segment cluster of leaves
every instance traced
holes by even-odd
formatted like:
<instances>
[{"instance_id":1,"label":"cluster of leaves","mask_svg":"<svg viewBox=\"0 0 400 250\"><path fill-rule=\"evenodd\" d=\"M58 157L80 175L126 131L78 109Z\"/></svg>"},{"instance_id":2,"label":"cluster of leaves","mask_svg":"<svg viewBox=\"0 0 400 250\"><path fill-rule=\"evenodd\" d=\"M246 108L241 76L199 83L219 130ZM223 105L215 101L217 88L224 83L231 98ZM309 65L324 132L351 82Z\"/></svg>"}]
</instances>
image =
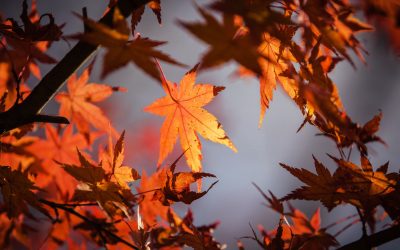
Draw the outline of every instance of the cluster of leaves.
<instances>
[{"instance_id":1,"label":"cluster of leaves","mask_svg":"<svg viewBox=\"0 0 400 250\"><path fill-rule=\"evenodd\" d=\"M388 173L388 163L374 170L369 161L367 143L376 141L384 143L377 135L382 114L377 115L363 125L354 122L345 111L336 86L329 76L338 62L345 61L354 66L353 53L363 62L365 50L355 35L374 29L371 25L356 18L356 6L345 0L216 0L205 8L197 7L204 21L194 23L178 21L182 27L210 46L198 64L185 74L179 84L167 80L158 61L179 65L183 65L158 49L164 42L144 38L135 31L147 4L161 24L161 1L111 1L102 21L97 22L84 15L80 16L85 26L85 32L65 37L52 14L39 15L33 0L29 12L27 1L23 0L21 21L0 18L0 112L16 112L32 92L26 83L34 78L42 79L38 63L54 64L58 62L46 53L50 46L61 39L77 39L89 46L99 46L105 49L101 78L131 62L160 83L166 95L145 108L146 112L166 117L162 126L157 171L150 175L124 164L124 149L125 131L120 135L97 103L106 100L115 92L124 92L125 88L89 82L93 62L79 75L75 73L68 77L66 91L54 93L56 101L60 104L58 117L38 115L46 125L31 124L5 131L0 138L0 186L1 190L0 213L0 248L15 247L55 249L64 247L82 249L98 245L116 249L128 247L135 249L177 249L187 246L197 249L222 249L226 247L214 239L212 234L218 223L195 227L191 209L183 217L174 211L173 203L189 204L205 195L217 182L202 192L202 179L207 177L216 178L213 174L202 172L202 155L199 134L206 139L224 145L237 152L218 119L204 108L225 88L208 83L196 84L196 76L199 71L222 65L232 60L238 64L237 77L258 77L260 84L260 127L278 84L298 106L305 119L299 130L306 124L310 124L335 143L340 153L339 157L331 156L337 166L333 174L314 157L316 173L282 164L284 168L305 184L281 199L261 192L271 208L281 215L276 230L267 231L260 226L261 240L253 228L253 238L263 249L326 249L340 245L335 237L345 229L358 222L362 222L364 242L360 246L373 247L399 237L398 233L385 238L385 242L368 238L367 224L371 233L375 233L377 208L381 206L392 221L391 227L397 230L400 215L398 173ZM310 219L289 204L289 212L285 212L283 202L295 199L320 201L329 211L341 204L349 204L357 209L358 214L342 219L351 222L336 234L332 235L326 231L340 222L321 228L319 208ZM389 22L398 33L399 1L366 1L361 1L368 17ZM183 153L175 162L166 166L164 162L179 138ZM348 161L352 147L357 147L361 157L360 165ZM176 164L183 155L191 172L176 172ZM52 125L48 123L66 123L67 119L71 125ZM221 13L222 21L217 19L213 13ZM131 25L124 19L131 14ZM238 248L244 249L243 242L238 242ZM393 42L399 37L393 34ZM197 183L197 191L192 190Z\"/></svg>"}]
</instances>

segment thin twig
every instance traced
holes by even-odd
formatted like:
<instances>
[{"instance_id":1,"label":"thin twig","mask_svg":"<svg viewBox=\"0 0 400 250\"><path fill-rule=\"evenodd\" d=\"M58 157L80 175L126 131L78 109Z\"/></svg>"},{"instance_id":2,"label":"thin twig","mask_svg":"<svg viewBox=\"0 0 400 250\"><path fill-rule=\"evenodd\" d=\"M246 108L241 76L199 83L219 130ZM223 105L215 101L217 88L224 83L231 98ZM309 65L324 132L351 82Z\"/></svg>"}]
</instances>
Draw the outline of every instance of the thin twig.
<instances>
[{"instance_id":1,"label":"thin twig","mask_svg":"<svg viewBox=\"0 0 400 250\"><path fill-rule=\"evenodd\" d=\"M367 235L366 223L365 218L361 210L359 209L361 208L356 207L357 211L358 214L362 223L362 230L363 236L361 237L365 237L369 235Z\"/></svg>"},{"instance_id":2,"label":"thin twig","mask_svg":"<svg viewBox=\"0 0 400 250\"><path fill-rule=\"evenodd\" d=\"M348 161L349 161L351 156L352 152L353 145L351 145L348 153L347 160Z\"/></svg>"},{"instance_id":3,"label":"thin twig","mask_svg":"<svg viewBox=\"0 0 400 250\"><path fill-rule=\"evenodd\" d=\"M332 236L336 237L335 238L337 237L346 230L357 223L360 222L360 219L356 219L352 221L346 225Z\"/></svg>"},{"instance_id":4,"label":"thin twig","mask_svg":"<svg viewBox=\"0 0 400 250\"><path fill-rule=\"evenodd\" d=\"M357 214L353 214L351 215L350 215L346 217L340 219L324 227L325 231L326 230L339 224L347 221L350 219L355 217L359 215Z\"/></svg>"}]
</instances>

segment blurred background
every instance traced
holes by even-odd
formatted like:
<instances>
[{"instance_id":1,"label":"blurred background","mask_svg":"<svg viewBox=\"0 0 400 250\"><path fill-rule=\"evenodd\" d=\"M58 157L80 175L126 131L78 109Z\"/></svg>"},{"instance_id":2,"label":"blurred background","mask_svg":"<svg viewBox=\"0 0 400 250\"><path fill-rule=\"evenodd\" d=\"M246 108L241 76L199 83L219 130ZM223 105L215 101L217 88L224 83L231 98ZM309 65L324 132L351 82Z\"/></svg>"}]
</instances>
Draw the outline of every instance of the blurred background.
<instances>
[{"instance_id":1,"label":"blurred background","mask_svg":"<svg viewBox=\"0 0 400 250\"><path fill-rule=\"evenodd\" d=\"M280 198L300 185L300 182L279 166L280 162L314 171L312 155L314 155L328 167L334 168L334 164L325 154L339 155L334 144L327 138L314 135L319 132L313 127L306 125L298 134L296 131L304 119L298 109L279 87L266 114L262 128L258 128L259 106L259 85L256 79L237 79L231 75L238 66L232 63L223 67L201 72L198 76L197 82L224 86L227 88L206 108L216 115L227 133L238 149L238 153L234 153L226 147L203 140L203 170L217 175L219 182L204 198L196 201L190 206L194 213L196 225L208 224L217 220L222 222L214 234L218 240L227 244L228 249L236 248L236 242L239 237L252 235L249 223L255 227L260 224L269 230L278 224L279 216L263 204L263 198L251 183L254 182L264 190L270 190ZM331 76L338 86L345 108L354 121L363 124L381 110L384 115L379 135L386 141L387 147L377 143L370 145L370 159L374 167L390 161L390 170L398 171L400 163L400 83L400 65L384 34L377 32L360 37L369 52L367 58L368 66L358 62L356 71L347 61L340 63ZM102 104L114 125L119 131L126 130L126 164L135 168L140 172L144 170L148 173L155 172L158 155L159 130L164 119L144 112L143 108L165 94L157 81L152 80L140 70L131 64L110 74L106 79L100 81L101 60L97 61L90 81L94 82L126 87L128 93L116 93L106 102ZM212 1L163 0L162 5L162 25L159 25L153 13L147 9L137 30L144 37L169 42L160 49L188 67L182 68L161 64L168 80L178 82L186 71L198 62L207 47L177 25L177 20L191 21L200 20L195 4L202 6ZM89 0L38 0L38 9L41 14L49 12L54 15L58 24L65 23L64 35L74 34L83 30L83 24L73 13L81 13L82 7L87 7L89 17L96 20L101 16L107 6L107 1ZM310 217L319 206L321 207L322 227L348 215L356 213L355 209L345 206L335 208L330 214L317 202L295 202L291 203ZM21 10L22 0L1 0L0 11L3 17L13 17L17 19ZM53 46L49 54L58 59L65 55L75 43L61 41ZM345 243L358 239L361 235L361 228L357 225L342 233L338 238L339 242ZM46 107L46 113L57 113L58 107L54 101ZM171 163L182 152L178 145L174 153L164 163ZM400 245L400 240L396 240L378 249L393 249ZM243 240L246 247L255 248L254 241ZM182 215L188 207L177 205L177 209ZM342 224L328 232L334 234L346 224ZM359 157L355 150L352 155L352 161L358 162ZM52 67L43 64L42 76ZM28 84L33 87L39 80L32 78ZM182 160L182 170L189 170Z\"/></svg>"}]
</instances>

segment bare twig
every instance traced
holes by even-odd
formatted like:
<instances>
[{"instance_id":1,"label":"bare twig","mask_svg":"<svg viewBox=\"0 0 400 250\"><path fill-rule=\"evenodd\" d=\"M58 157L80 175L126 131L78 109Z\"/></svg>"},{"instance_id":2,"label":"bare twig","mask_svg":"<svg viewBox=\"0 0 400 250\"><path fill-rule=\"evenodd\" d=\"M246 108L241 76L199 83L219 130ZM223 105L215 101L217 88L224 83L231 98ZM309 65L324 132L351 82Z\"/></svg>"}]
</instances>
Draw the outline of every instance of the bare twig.
<instances>
[{"instance_id":1,"label":"bare twig","mask_svg":"<svg viewBox=\"0 0 400 250\"><path fill-rule=\"evenodd\" d=\"M360 219L356 219L347 224L332 236L336 237L335 238L339 236L342 233L352 226L360 222Z\"/></svg>"},{"instance_id":2,"label":"bare twig","mask_svg":"<svg viewBox=\"0 0 400 250\"><path fill-rule=\"evenodd\" d=\"M362 232L363 236L361 237L365 237L368 236L367 231L366 225L366 221L363 213L360 208L356 207L357 211L357 212L362 223Z\"/></svg>"}]
</instances>

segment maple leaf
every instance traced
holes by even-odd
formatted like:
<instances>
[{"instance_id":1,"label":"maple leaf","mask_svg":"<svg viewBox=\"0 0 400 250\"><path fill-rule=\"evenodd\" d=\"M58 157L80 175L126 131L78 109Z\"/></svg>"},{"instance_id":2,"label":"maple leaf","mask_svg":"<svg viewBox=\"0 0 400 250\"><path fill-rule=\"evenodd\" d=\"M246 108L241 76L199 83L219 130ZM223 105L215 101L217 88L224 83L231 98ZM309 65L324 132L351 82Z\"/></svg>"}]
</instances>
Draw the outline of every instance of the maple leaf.
<instances>
[{"instance_id":1,"label":"maple leaf","mask_svg":"<svg viewBox=\"0 0 400 250\"><path fill-rule=\"evenodd\" d=\"M159 79L159 73L157 70L156 65L153 59L154 58L176 65L182 65L162 52L155 49L154 48L165 43L165 42L156 41L139 37L129 42L129 35L130 31L127 23L125 19L121 14L118 8L114 8L114 18L113 16L114 29L102 24L89 19L85 19L85 23L92 31L79 36L79 38L89 43L106 47L107 49L104 60L102 74L101 76L104 77L111 72L131 62L135 64L145 72L154 78Z\"/></svg>"},{"instance_id":2,"label":"maple leaf","mask_svg":"<svg viewBox=\"0 0 400 250\"><path fill-rule=\"evenodd\" d=\"M19 25L18 22L11 18L9 18L5 21L0 20L1 25L0 31L4 36L6 42L14 49L8 48L4 48L7 52L9 58L7 58L15 72L20 75L21 78L27 80L31 72L36 78L41 79L41 73L38 64L38 62L49 64L57 62L56 60L45 53L53 41L57 41L61 38L63 25L58 26L54 22L54 18L51 14L47 13L40 16L37 11L36 6L36 1L32 1L31 10L29 14L27 10L28 6L25 0L23 3L23 10L20 16L24 26ZM44 25L40 23L45 17L50 21Z\"/></svg>"},{"instance_id":3,"label":"maple leaf","mask_svg":"<svg viewBox=\"0 0 400 250\"><path fill-rule=\"evenodd\" d=\"M214 175L209 173L197 172L182 172L174 173L177 161L181 158L179 157L171 166L166 173L166 179L164 184L162 188L154 193L153 199L158 199L163 205L168 206L172 204L172 202L182 202L186 204L190 204L194 201L204 196L218 181L214 182L210 186L206 191L200 192L190 191L190 185L195 182L200 180L205 177L217 177Z\"/></svg>"},{"instance_id":4,"label":"maple leaf","mask_svg":"<svg viewBox=\"0 0 400 250\"><path fill-rule=\"evenodd\" d=\"M143 171L142 176L140 183L140 187L137 189L139 193L143 193L141 202L139 204L142 218L145 225L153 225L157 223L157 217L161 217L163 220L167 221L168 217L167 216L168 211L168 207L163 205L158 199L153 199L154 194L149 192L153 190L160 190L165 184L167 178L167 174L168 168L163 168L149 176Z\"/></svg>"},{"instance_id":5,"label":"maple leaf","mask_svg":"<svg viewBox=\"0 0 400 250\"><path fill-rule=\"evenodd\" d=\"M75 73L68 79L67 84L68 93L62 92L57 95L56 99L60 104L59 114L67 118L75 124L79 132L83 134L89 141L90 125L102 131L107 131L111 128L111 132L115 137L117 133L114 128L110 127L110 121L99 107L94 104L95 103L100 102L110 97L113 92L118 91L125 91L125 88L116 87L112 87L104 84L88 83L91 70L91 66L90 68L85 69L79 77Z\"/></svg>"},{"instance_id":6,"label":"maple leaf","mask_svg":"<svg viewBox=\"0 0 400 250\"><path fill-rule=\"evenodd\" d=\"M395 191L396 181L388 178L384 170L380 169L374 171L372 166L367 157L361 154L361 167L351 162L336 158L331 156L331 157L338 165L340 169L353 175L353 182L357 183L357 187L353 185L345 189L350 189L354 192L359 192L360 196L358 199L362 206L367 209L367 205L373 207L381 203L375 199L379 199L379 196L384 196L391 193ZM354 203L357 205L357 202Z\"/></svg>"},{"instance_id":7,"label":"maple leaf","mask_svg":"<svg viewBox=\"0 0 400 250\"><path fill-rule=\"evenodd\" d=\"M36 1L33 1L32 8L32 12L28 16L28 8L27 1L25 0L23 2L23 9L20 17L23 23L23 30L21 27L13 18L9 19L12 24L12 30L20 39L32 41L55 41L59 40L62 34L61 29L63 25L60 27L54 23L54 17L49 13L47 13L40 18L38 14L36 8ZM40 22L43 16L48 17L49 23L41 26Z\"/></svg>"},{"instance_id":8,"label":"maple leaf","mask_svg":"<svg viewBox=\"0 0 400 250\"><path fill-rule=\"evenodd\" d=\"M152 230L153 238L154 236L155 241L151 243L152 247L157 249L167 247L174 249L174 247L179 247L188 246L194 249L205 249L214 250L225 249L226 246L216 241L213 236L213 232L218 226L220 222L216 222L209 225L197 226L193 225L193 215L190 209L183 218L176 216L169 208L168 213L168 221L171 228L159 227Z\"/></svg>"},{"instance_id":9,"label":"maple leaf","mask_svg":"<svg viewBox=\"0 0 400 250\"><path fill-rule=\"evenodd\" d=\"M141 20L141 18L145 10L145 5L142 5L142 6L132 12L131 21L131 31L134 36L136 27ZM154 1L150 1L147 5L153 12L156 15L158 23L160 24L162 23L161 16L161 1L159 0L152 0Z\"/></svg>"},{"instance_id":10,"label":"maple leaf","mask_svg":"<svg viewBox=\"0 0 400 250\"><path fill-rule=\"evenodd\" d=\"M42 77L40 69L38 65L39 63L48 64L53 64L58 61L45 52L50 48L50 43L47 41L42 41L34 43L33 44L25 41L16 40L8 39L9 44L14 48L9 50L9 55L10 53L12 59L12 63L16 72L20 72L22 79L28 79L31 74L38 79Z\"/></svg>"},{"instance_id":11,"label":"maple leaf","mask_svg":"<svg viewBox=\"0 0 400 250\"><path fill-rule=\"evenodd\" d=\"M335 89L331 91L314 83L313 83L301 87L301 92L306 99L309 108L315 111L313 114L315 119L311 123L316 125L323 133L324 135L333 139L339 147L348 147L354 144L358 147L359 151L365 154L369 153L365 143L377 141L385 144L383 140L375 134L379 129L380 122L382 118L382 113L380 113L374 117L364 125L362 126L352 121L350 117L342 110L340 99L337 100L338 95Z\"/></svg>"},{"instance_id":12,"label":"maple leaf","mask_svg":"<svg viewBox=\"0 0 400 250\"><path fill-rule=\"evenodd\" d=\"M335 238L330 234L325 232L325 228L320 227L321 222L320 213L319 207L314 213L309 220L306 215L297 209L291 208L292 212L291 218L294 224L290 225L282 225L283 229L282 237L288 245L294 249L328 249L334 246L338 246L339 244Z\"/></svg>"},{"instance_id":13,"label":"maple leaf","mask_svg":"<svg viewBox=\"0 0 400 250\"><path fill-rule=\"evenodd\" d=\"M67 126L64 130L62 134L51 125L45 124L45 133L46 139L40 139L28 147L27 150L37 157L38 159L42 160L42 165L45 173L38 173L38 177L36 180L36 184L40 187L44 187L54 181L63 194L67 193L72 194L75 189L77 183L71 176L65 173L65 171L55 162L74 163L78 163L78 158L76 154L76 148L80 148L83 149L88 147L86 140L81 134L73 134L73 126Z\"/></svg>"},{"instance_id":14,"label":"maple leaf","mask_svg":"<svg viewBox=\"0 0 400 250\"><path fill-rule=\"evenodd\" d=\"M270 197L261 190L254 182L253 184L268 202L268 207L281 214L281 220L285 220L286 224L280 223L277 229L267 232L262 226L258 227L264 240L259 240L253 229L253 237L248 237L258 242L257 243L266 249L288 249L286 248L300 249L304 246L307 246L306 249L326 249L332 246L338 245L338 243L334 237L326 232L326 228L321 228L320 209L317 209L310 220L299 210L294 208L289 203L290 212L284 212L283 203L270 192ZM322 165L317 165L318 173L321 173L325 171ZM283 241L281 247L277 247L278 241L279 238ZM292 218L293 224L289 226L289 222L287 218ZM281 236L277 237L280 231ZM304 171L303 176L307 175ZM283 248L283 243L286 246Z\"/></svg>"},{"instance_id":15,"label":"maple leaf","mask_svg":"<svg viewBox=\"0 0 400 250\"><path fill-rule=\"evenodd\" d=\"M342 1L335 3L332 1L320 1L314 0L300 3L298 11L302 21L302 26L304 29L304 36L305 40L311 38L307 34L313 34L311 37L322 37L322 43L334 53L339 54L345 58L354 66L354 63L350 57L347 48L351 48L358 57L363 61L365 61L360 51L366 51L355 36L355 33L365 31L369 31L373 30L371 26L359 20L353 16L353 7L347 2Z\"/></svg>"},{"instance_id":16,"label":"maple leaf","mask_svg":"<svg viewBox=\"0 0 400 250\"><path fill-rule=\"evenodd\" d=\"M297 168L293 168L287 165L280 163L281 166L301 181L307 185L297 189L293 191L288 195L283 198L283 200L296 199L318 200L322 202L322 204L330 210L340 203L340 202L346 198L348 194L340 192L340 184L337 180L329 171L326 167L315 158L314 159L314 163L317 174L315 174L303 168L299 169Z\"/></svg>"},{"instance_id":17,"label":"maple leaf","mask_svg":"<svg viewBox=\"0 0 400 250\"><path fill-rule=\"evenodd\" d=\"M112 142L112 137L109 133L108 145L107 150L100 152L100 158L102 163L102 167L110 177L111 181L115 180L119 185L126 189L130 189L127 183L132 182L138 179L140 179L140 175L138 173L135 169L128 166L123 165L124 157L124 138L125 132L124 130L116 143L113 149Z\"/></svg>"},{"instance_id":18,"label":"maple leaf","mask_svg":"<svg viewBox=\"0 0 400 250\"><path fill-rule=\"evenodd\" d=\"M192 24L181 22L181 24L195 35L212 46L210 50L203 56L201 68L205 68L214 66L233 59L240 63L243 67L259 76L260 80L260 99L261 106L259 122L259 127L261 127L265 112L268 107L273 95L277 82L281 83L285 91L293 98L297 97L298 88L293 80L281 74L288 69L287 61L295 61L288 48L284 47L279 40L268 33L264 32L259 44L252 44L250 36L249 29L245 26L242 18L238 16L224 16L224 23L221 25L210 15L203 10L199 8L200 13L202 14L207 23L205 25L196 23ZM280 37L284 37L284 32L287 37L291 38L296 29L289 27L279 29ZM225 4L233 3L233 1L226 3L222 1L215 4L214 8L226 10ZM246 6L251 5L250 3L242 4ZM254 47L259 47L255 52ZM235 9L238 6L230 6ZM221 38L221 34L227 35ZM246 70L241 69L242 73ZM224 7L219 6L224 4Z\"/></svg>"},{"instance_id":19,"label":"maple leaf","mask_svg":"<svg viewBox=\"0 0 400 250\"><path fill-rule=\"evenodd\" d=\"M296 60L287 47L283 46L279 39L272 36L268 33L264 33L262 41L258 48L259 52L263 56L258 59L263 73L259 75L260 83L260 113L258 126L261 127L267 108L268 110L269 105L273 98L273 94L276 88L277 83L280 83L287 94L293 99L297 98L299 91L296 81L290 78L286 77L283 73L289 69L290 60L291 61L295 62ZM239 69L238 73L242 76L250 75L243 69ZM281 32L293 34L292 29L282 29ZM239 25L243 25L242 21L237 24ZM246 35L244 32L240 35Z\"/></svg>"},{"instance_id":20,"label":"maple leaf","mask_svg":"<svg viewBox=\"0 0 400 250\"><path fill-rule=\"evenodd\" d=\"M139 8L133 11L131 17L131 32L134 37L135 35L136 26L138 25L141 20L143 14L145 10L145 6L144 5Z\"/></svg>"},{"instance_id":21,"label":"maple leaf","mask_svg":"<svg viewBox=\"0 0 400 250\"><path fill-rule=\"evenodd\" d=\"M268 34L264 34L264 38L263 43L259 46L260 52L268 59L260 58L260 63L263 71L260 77L260 87L261 105L259 123L259 127L261 127L264 117L266 110L269 106L269 102L271 101L273 96L273 92L276 87L276 83L279 82L288 95L293 99L297 98L298 92L298 88L296 83L294 80L284 76L282 73L288 69L287 62L290 60L295 61L294 57L291 54L287 48L283 47L279 40L275 38Z\"/></svg>"},{"instance_id":22,"label":"maple leaf","mask_svg":"<svg viewBox=\"0 0 400 250\"><path fill-rule=\"evenodd\" d=\"M240 64L257 74L261 75L262 71L261 67L258 61L258 59L261 55L248 36L237 36L238 28L235 24L233 16L228 15L224 16L223 23L219 23L215 18L204 10L198 7L198 10L206 22L204 23L189 23L180 21L179 23L186 29L194 35L205 42L210 45L209 49L203 56L201 60L201 68L205 69L218 66L231 60L235 60Z\"/></svg>"},{"instance_id":23,"label":"maple leaf","mask_svg":"<svg viewBox=\"0 0 400 250\"><path fill-rule=\"evenodd\" d=\"M294 224L290 226L294 234L313 234L319 231L321 227L319 226L321 225L320 210L319 208L315 211L311 218L312 219L308 219L306 215L298 209L291 208L292 212L292 216L291 216L293 223Z\"/></svg>"},{"instance_id":24,"label":"maple leaf","mask_svg":"<svg viewBox=\"0 0 400 250\"><path fill-rule=\"evenodd\" d=\"M161 0L153 0L148 3L149 8L153 11L157 18L159 24L161 24L162 20L161 19Z\"/></svg>"},{"instance_id":25,"label":"maple leaf","mask_svg":"<svg viewBox=\"0 0 400 250\"><path fill-rule=\"evenodd\" d=\"M294 199L317 200L321 201L326 208L330 210L342 202L351 204L371 213L374 208L381 204L382 200L389 196L395 192L395 186L397 182L386 175L383 168L373 172L371 164L365 156L361 156L361 168L350 162L332 157L338 165L338 167L332 176L330 172L325 166L314 158L317 175L305 169L292 168L284 164L280 165L307 185L293 191L288 195L283 198L283 200Z\"/></svg>"},{"instance_id":26,"label":"maple leaf","mask_svg":"<svg viewBox=\"0 0 400 250\"><path fill-rule=\"evenodd\" d=\"M32 216L29 210L28 205L36 209L42 213L48 216L48 212L42 206L34 192L40 189L34 185L34 184L28 177L28 171L21 172L20 170L11 170L11 168L7 166L0 166L0 185L3 203L5 209L9 218L16 218L19 214L23 213Z\"/></svg>"},{"instance_id":27,"label":"maple leaf","mask_svg":"<svg viewBox=\"0 0 400 250\"><path fill-rule=\"evenodd\" d=\"M81 166L62 164L63 169L77 180L80 182L75 191L72 200L80 202L85 201L90 201L97 202L101 208L105 211L108 216L112 217L121 212L129 218L131 213L129 212L131 205L135 202L135 198L129 189L124 189L116 183L110 181L104 169L100 166L95 166L86 159L78 150L79 161Z\"/></svg>"},{"instance_id":28,"label":"maple leaf","mask_svg":"<svg viewBox=\"0 0 400 250\"><path fill-rule=\"evenodd\" d=\"M38 137L28 136L23 136L22 138L18 138L11 133L7 136L0 136L0 150L1 154L0 161L0 165L7 166L11 166L13 170L20 168L24 170L31 167L31 170L34 164L37 168L38 163L33 154L28 151L28 147L34 143L39 139Z\"/></svg>"},{"instance_id":29,"label":"maple leaf","mask_svg":"<svg viewBox=\"0 0 400 250\"><path fill-rule=\"evenodd\" d=\"M265 249L328 249L330 247L339 245L335 237L326 232L326 228L321 228L321 224L320 209L318 208L309 220L303 212L293 207L289 203L290 213L281 214L281 218L278 227L275 229L267 232L260 224L258 228L262 236L262 240L258 239L253 229L253 237L244 237L246 238L250 238L254 240ZM281 223L285 220L285 224Z\"/></svg>"},{"instance_id":30,"label":"maple leaf","mask_svg":"<svg viewBox=\"0 0 400 250\"><path fill-rule=\"evenodd\" d=\"M145 111L158 115L166 117L161 129L160 150L158 165L160 165L168 155L172 152L175 142L179 136L182 148L189 166L194 172L200 172L202 168L201 161L202 156L201 151L201 144L197 135L198 133L208 140L225 145L237 153L237 150L223 129L217 118L201 107L209 103L224 87L219 87L208 84L195 84L197 65L192 70L185 74L178 87L176 83L172 83L166 80L163 75L161 80L163 88L167 95L157 100L145 108Z\"/></svg>"}]
</instances>

